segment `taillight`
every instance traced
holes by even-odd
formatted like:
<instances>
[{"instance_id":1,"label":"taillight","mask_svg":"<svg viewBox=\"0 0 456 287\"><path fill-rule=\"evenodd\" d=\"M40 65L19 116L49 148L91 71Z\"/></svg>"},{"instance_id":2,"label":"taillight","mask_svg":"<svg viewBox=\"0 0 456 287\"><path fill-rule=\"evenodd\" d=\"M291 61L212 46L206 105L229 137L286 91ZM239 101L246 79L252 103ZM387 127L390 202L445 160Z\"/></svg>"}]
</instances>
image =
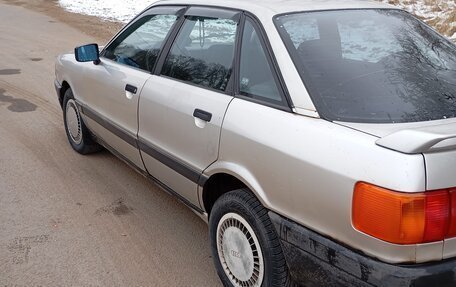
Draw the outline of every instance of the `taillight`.
<instances>
[{"instance_id":1,"label":"taillight","mask_svg":"<svg viewBox=\"0 0 456 287\"><path fill-rule=\"evenodd\" d=\"M363 182L356 184L354 192L352 212L352 219L354 227L358 230L372 236L385 241L397 244L414 244L439 241L449 237L456 237L456 189L446 189L421 193L403 193L390 190Z\"/></svg>"},{"instance_id":2,"label":"taillight","mask_svg":"<svg viewBox=\"0 0 456 287\"><path fill-rule=\"evenodd\" d=\"M449 191L435 191L429 192L424 194L425 200L425 227L424 234L422 242L429 242L443 240L448 230L450 214L449 213Z\"/></svg>"},{"instance_id":3,"label":"taillight","mask_svg":"<svg viewBox=\"0 0 456 287\"><path fill-rule=\"evenodd\" d=\"M446 236L447 238L456 237L456 188L454 188L450 190L450 211L449 228Z\"/></svg>"}]
</instances>

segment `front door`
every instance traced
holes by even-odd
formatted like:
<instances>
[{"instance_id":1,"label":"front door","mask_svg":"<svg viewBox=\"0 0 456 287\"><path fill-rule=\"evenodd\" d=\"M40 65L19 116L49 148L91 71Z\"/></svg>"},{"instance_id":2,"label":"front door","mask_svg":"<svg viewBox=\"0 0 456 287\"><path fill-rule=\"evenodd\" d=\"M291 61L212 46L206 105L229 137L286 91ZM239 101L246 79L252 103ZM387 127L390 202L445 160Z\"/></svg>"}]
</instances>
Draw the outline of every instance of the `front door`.
<instances>
[{"instance_id":1,"label":"front door","mask_svg":"<svg viewBox=\"0 0 456 287\"><path fill-rule=\"evenodd\" d=\"M194 206L200 206L197 193L197 187L203 171L218 158L218 151L221 128L226 110L232 99L231 86L232 72L239 15L237 12L208 8L190 8L186 13L180 30L162 66L157 68L156 74L147 81L141 95L139 109L139 143L146 168L150 174L183 197Z\"/></svg>"},{"instance_id":2,"label":"front door","mask_svg":"<svg viewBox=\"0 0 456 287\"><path fill-rule=\"evenodd\" d=\"M150 77L163 44L177 19L176 15L183 7L161 7L148 10L132 23L109 44L101 54L101 61L99 65L89 64L85 74L87 81L84 96L81 96L82 102L82 110L86 123L92 131L110 147L139 168L144 169L137 142L138 124L138 110L139 96L145 83Z\"/></svg>"}]
</instances>

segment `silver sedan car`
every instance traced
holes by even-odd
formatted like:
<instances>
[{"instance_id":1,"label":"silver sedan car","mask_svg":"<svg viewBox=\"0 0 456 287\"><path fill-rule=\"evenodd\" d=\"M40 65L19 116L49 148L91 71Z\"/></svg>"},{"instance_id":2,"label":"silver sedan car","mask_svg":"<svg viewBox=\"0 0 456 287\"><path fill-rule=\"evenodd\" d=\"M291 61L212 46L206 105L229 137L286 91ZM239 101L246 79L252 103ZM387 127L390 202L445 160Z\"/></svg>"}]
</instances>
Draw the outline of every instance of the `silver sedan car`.
<instances>
[{"instance_id":1,"label":"silver sedan car","mask_svg":"<svg viewBox=\"0 0 456 287\"><path fill-rule=\"evenodd\" d=\"M74 53L59 55L56 65L56 89L63 111L66 133L73 149L84 155L104 147L181 201L208 222L214 263L221 280L225 286L288 286L296 283L310 286L456 286L456 82L456 46L407 12L382 3L356 0L270 0L256 1L234 0L169 0L155 3L130 22L103 48L90 44L76 48Z\"/></svg>"}]
</instances>

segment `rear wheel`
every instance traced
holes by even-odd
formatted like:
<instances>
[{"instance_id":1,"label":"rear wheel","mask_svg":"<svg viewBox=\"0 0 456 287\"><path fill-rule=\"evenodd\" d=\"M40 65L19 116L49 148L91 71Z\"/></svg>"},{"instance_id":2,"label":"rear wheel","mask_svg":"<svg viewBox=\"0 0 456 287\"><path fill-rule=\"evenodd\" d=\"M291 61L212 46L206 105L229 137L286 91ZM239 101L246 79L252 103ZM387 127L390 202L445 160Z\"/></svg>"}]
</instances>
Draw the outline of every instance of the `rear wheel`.
<instances>
[{"instance_id":1,"label":"rear wheel","mask_svg":"<svg viewBox=\"0 0 456 287\"><path fill-rule=\"evenodd\" d=\"M101 150L101 146L94 141L88 129L82 120L80 113L73 96L72 90L68 89L65 93L63 103L64 125L68 140L73 149L77 152L81 154L87 154L96 152Z\"/></svg>"},{"instance_id":2,"label":"rear wheel","mask_svg":"<svg viewBox=\"0 0 456 287\"><path fill-rule=\"evenodd\" d=\"M244 287L269 286L290 286L289 273L282 251L279 240L273 225L268 216L267 211L255 197L246 189L241 189L223 195L217 200L212 209L209 222L212 252L217 272L224 286Z\"/></svg>"}]
</instances>

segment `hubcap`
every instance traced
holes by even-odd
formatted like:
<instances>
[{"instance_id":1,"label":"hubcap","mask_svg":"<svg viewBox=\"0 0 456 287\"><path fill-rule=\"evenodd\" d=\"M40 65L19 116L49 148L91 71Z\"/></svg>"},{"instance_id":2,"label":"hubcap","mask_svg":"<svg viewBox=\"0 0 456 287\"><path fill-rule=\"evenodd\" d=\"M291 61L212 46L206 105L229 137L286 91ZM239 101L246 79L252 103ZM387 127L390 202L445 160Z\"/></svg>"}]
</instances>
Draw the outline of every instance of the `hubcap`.
<instances>
[{"instance_id":1,"label":"hubcap","mask_svg":"<svg viewBox=\"0 0 456 287\"><path fill-rule=\"evenodd\" d=\"M82 142L82 138L81 123L79 112L76 105L74 100L70 99L67 103L66 108L66 121L67 129L71 139L75 144L79 144Z\"/></svg>"},{"instance_id":2,"label":"hubcap","mask_svg":"<svg viewBox=\"0 0 456 287\"><path fill-rule=\"evenodd\" d=\"M228 213L220 219L217 229L217 244L218 254L224 270L233 285L241 287L248 286L261 286L264 276L264 265L262 252L257 238L250 225L240 215L233 213Z\"/></svg>"}]
</instances>

